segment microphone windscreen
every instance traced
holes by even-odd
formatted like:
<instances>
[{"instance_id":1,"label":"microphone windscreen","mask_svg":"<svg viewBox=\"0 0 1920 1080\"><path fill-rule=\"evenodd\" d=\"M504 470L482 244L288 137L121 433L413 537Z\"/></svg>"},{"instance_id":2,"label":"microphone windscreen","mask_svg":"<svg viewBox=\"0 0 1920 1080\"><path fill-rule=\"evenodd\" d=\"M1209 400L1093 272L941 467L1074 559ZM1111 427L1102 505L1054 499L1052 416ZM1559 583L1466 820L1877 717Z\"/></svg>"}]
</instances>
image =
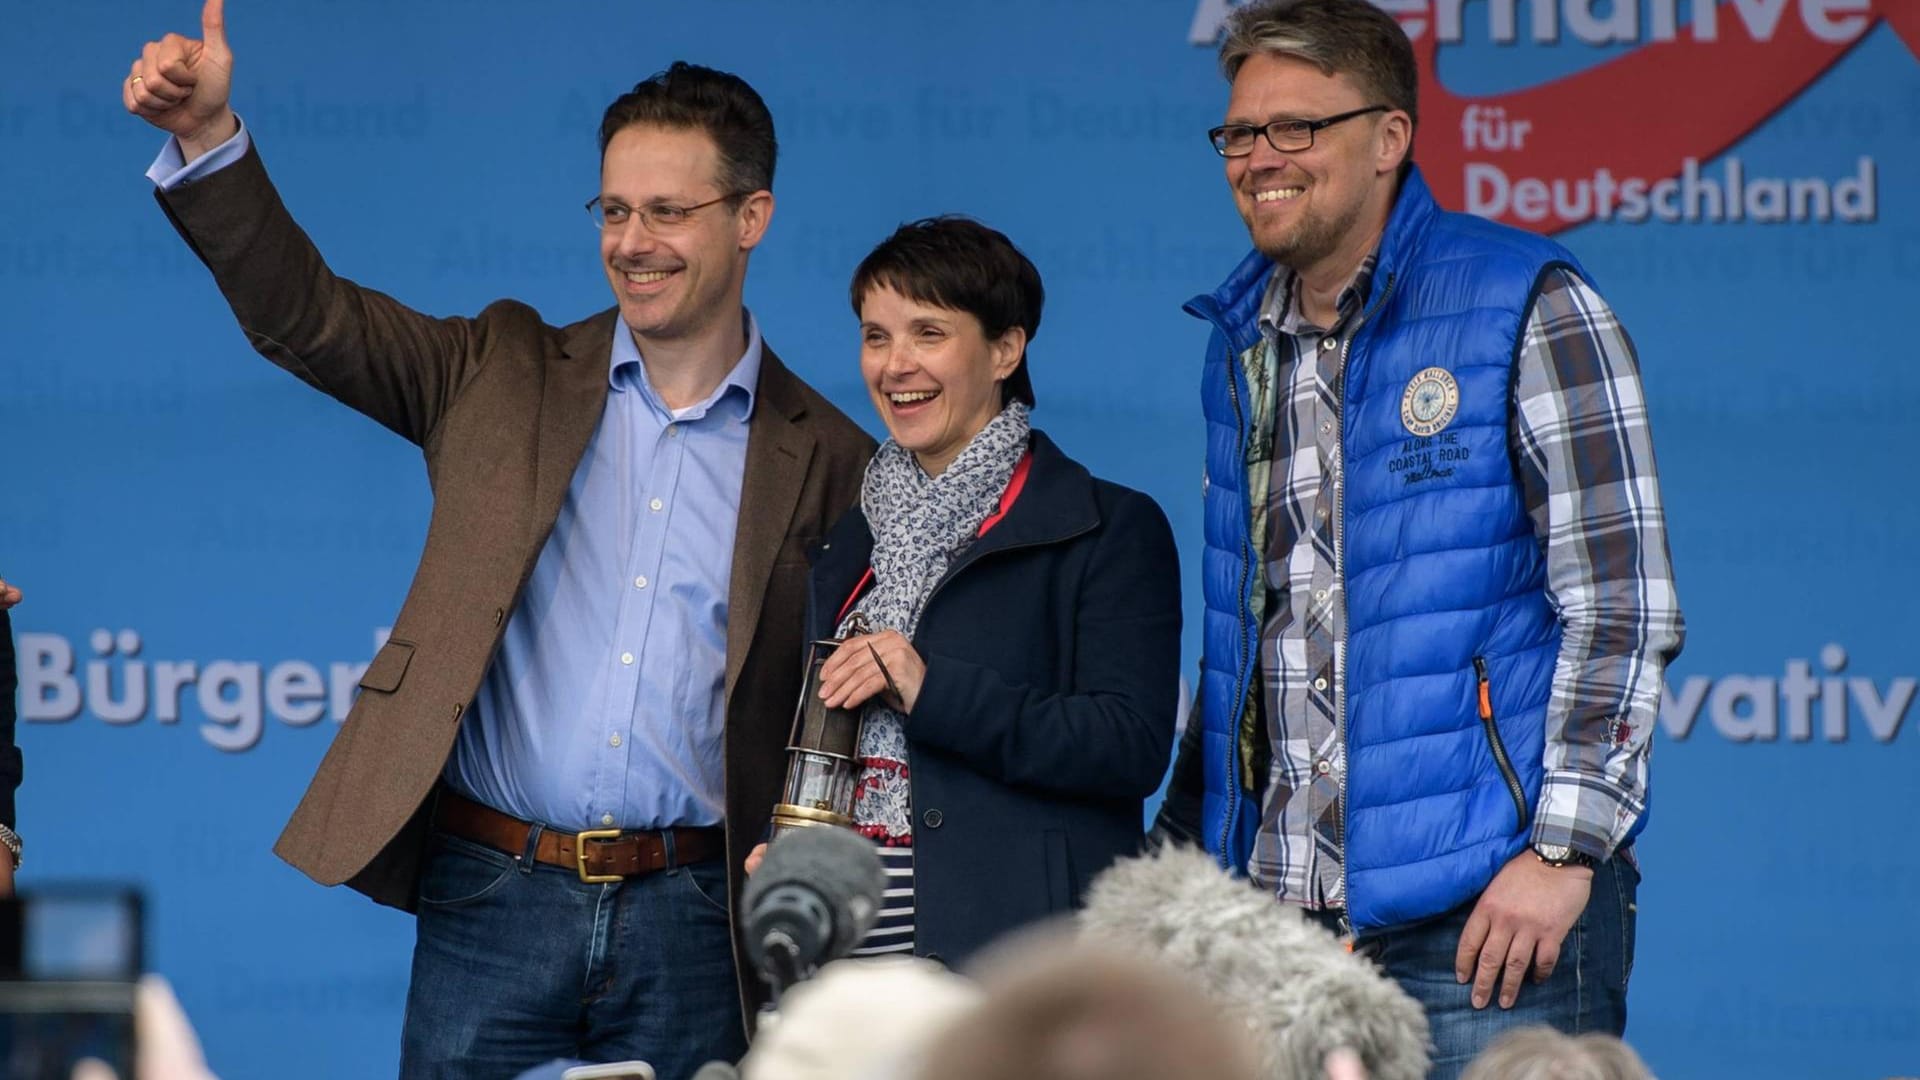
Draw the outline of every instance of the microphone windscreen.
<instances>
[{"instance_id":1,"label":"microphone windscreen","mask_svg":"<svg viewBox=\"0 0 1920 1080\"><path fill-rule=\"evenodd\" d=\"M872 841L848 829L832 826L814 826L786 831L771 844L758 870L748 880L741 906L750 921L762 897L781 886L797 885L817 891L834 916L833 942L827 960L852 948L877 921L885 887L885 873Z\"/></svg>"},{"instance_id":2,"label":"microphone windscreen","mask_svg":"<svg viewBox=\"0 0 1920 1080\"><path fill-rule=\"evenodd\" d=\"M745 1080L869 1080L918 1075L912 1060L941 1030L980 1003L980 988L931 961L916 957L888 956L839 960L823 967L815 978L796 985L782 997L777 1023L762 1027L740 1067Z\"/></svg>"},{"instance_id":3,"label":"microphone windscreen","mask_svg":"<svg viewBox=\"0 0 1920 1080\"><path fill-rule=\"evenodd\" d=\"M739 1080L739 1071L731 1064L721 1061L710 1061L700 1067L692 1076L692 1080Z\"/></svg>"},{"instance_id":4,"label":"microphone windscreen","mask_svg":"<svg viewBox=\"0 0 1920 1080\"><path fill-rule=\"evenodd\" d=\"M1246 1021L1260 1044L1267 1076L1320 1076L1326 1054L1344 1045L1360 1055L1372 1080L1422 1080L1428 1073L1429 1027L1421 1006L1368 960L1348 952L1334 935L1246 881L1228 876L1206 853L1190 847L1169 847L1155 854L1118 862L1094 880L1078 922L1083 940L1159 959L1194 978L1214 999Z\"/></svg>"}]
</instances>

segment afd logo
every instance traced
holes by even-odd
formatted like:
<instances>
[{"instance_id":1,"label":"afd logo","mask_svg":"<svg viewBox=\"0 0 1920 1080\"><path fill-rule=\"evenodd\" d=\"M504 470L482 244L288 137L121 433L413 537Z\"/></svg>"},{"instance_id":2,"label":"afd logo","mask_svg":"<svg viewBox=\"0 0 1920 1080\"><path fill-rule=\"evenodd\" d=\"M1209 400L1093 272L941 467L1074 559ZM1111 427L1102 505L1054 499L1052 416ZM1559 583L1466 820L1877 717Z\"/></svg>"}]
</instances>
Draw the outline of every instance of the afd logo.
<instances>
[{"instance_id":1,"label":"afd logo","mask_svg":"<svg viewBox=\"0 0 1920 1080\"><path fill-rule=\"evenodd\" d=\"M1442 204L1547 234L1587 222L1871 222L1878 217L1878 169L1872 156L1856 153L1819 175L1775 176L1752 173L1736 155L1713 160L1789 104L1883 22L1915 53L1920 53L1920 0L1373 0L1399 20L1413 42L1420 69L1421 134L1417 153L1427 180ZM1577 72L1512 92L1475 96L1455 94L1440 79L1445 47L1483 41L1500 48L1521 45L1598 50L1595 63ZM1212 45L1235 4L1222 0L1199 0L1188 40ZM1682 109L1684 122L1648 122Z\"/></svg>"}]
</instances>

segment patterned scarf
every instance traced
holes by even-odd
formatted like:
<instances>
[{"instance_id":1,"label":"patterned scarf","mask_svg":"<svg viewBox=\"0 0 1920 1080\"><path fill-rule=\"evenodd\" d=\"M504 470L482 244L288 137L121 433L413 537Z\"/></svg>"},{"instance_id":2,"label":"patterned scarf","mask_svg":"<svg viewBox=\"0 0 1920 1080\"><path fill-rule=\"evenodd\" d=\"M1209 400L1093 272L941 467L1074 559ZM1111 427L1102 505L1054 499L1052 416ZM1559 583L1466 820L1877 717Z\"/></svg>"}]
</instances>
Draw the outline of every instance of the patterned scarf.
<instances>
[{"instance_id":1,"label":"patterned scarf","mask_svg":"<svg viewBox=\"0 0 1920 1080\"><path fill-rule=\"evenodd\" d=\"M910 452L890 439L877 450L863 478L862 507L874 539L871 561L875 583L839 628L845 634L856 615L863 616L872 631L893 629L911 640L926 601L954 559L974 541L983 522L993 513L1029 443L1030 424L1027 406L1015 400L986 425L939 476L928 477ZM910 790L903 718L875 697L865 706L858 750L861 766L854 806L855 828L889 847L911 845Z\"/></svg>"}]
</instances>

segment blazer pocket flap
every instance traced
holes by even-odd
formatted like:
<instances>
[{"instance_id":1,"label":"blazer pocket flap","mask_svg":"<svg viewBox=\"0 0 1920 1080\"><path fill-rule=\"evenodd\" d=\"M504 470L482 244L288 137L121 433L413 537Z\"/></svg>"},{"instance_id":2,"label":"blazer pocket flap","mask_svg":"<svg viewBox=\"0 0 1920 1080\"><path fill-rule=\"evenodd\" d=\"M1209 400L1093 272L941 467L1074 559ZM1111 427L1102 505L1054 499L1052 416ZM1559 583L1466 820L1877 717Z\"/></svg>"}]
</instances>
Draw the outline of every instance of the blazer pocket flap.
<instances>
[{"instance_id":1,"label":"blazer pocket flap","mask_svg":"<svg viewBox=\"0 0 1920 1080\"><path fill-rule=\"evenodd\" d=\"M386 692L392 692L398 689L412 658L414 647L411 643L397 640L389 640L376 655L359 681L359 686L364 689Z\"/></svg>"}]
</instances>

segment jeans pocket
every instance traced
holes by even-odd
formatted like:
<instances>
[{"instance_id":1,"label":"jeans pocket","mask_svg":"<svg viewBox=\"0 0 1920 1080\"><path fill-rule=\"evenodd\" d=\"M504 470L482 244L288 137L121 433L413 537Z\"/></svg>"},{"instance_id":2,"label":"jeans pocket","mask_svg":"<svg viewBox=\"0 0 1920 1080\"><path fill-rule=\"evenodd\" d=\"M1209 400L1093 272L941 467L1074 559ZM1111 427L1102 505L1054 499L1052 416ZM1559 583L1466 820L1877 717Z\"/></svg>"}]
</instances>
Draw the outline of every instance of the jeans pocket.
<instances>
[{"instance_id":1,"label":"jeans pocket","mask_svg":"<svg viewBox=\"0 0 1920 1080\"><path fill-rule=\"evenodd\" d=\"M432 851L420 882L419 900L422 905L443 908L462 906L482 900L499 890L519 871L516 858L488 847L454 837L438 835L433 838Z\"/></svg>"},{"instance_id":2,"label":"jeans pocket","mask_svg":"<svg viewBox=\"0 0 1920 1080\"><path fill-rule=\"evenodd\" d=\"M1633 969L1636 938L1637 906L1637 887L1640 880L1640 872L1623 853L1615 856L1611 861L1615 864L1614 873L1615 884L1619 902L1620 934L1622 946L1622 982L1623 990L1629 981Z\"/></svg>"},{"instance_id":3,"label":"jeans pocket","mask_svg":"<svg viewBox=\"0 0 1920 1080\"><path fill-rule=\"evenodd\" d=\"M725 864L720 862L694 864L677 868L673 873L683 878L694 893L711 908L724 916L729 916L728 886Z\"/></svg>"}]
</instances>

